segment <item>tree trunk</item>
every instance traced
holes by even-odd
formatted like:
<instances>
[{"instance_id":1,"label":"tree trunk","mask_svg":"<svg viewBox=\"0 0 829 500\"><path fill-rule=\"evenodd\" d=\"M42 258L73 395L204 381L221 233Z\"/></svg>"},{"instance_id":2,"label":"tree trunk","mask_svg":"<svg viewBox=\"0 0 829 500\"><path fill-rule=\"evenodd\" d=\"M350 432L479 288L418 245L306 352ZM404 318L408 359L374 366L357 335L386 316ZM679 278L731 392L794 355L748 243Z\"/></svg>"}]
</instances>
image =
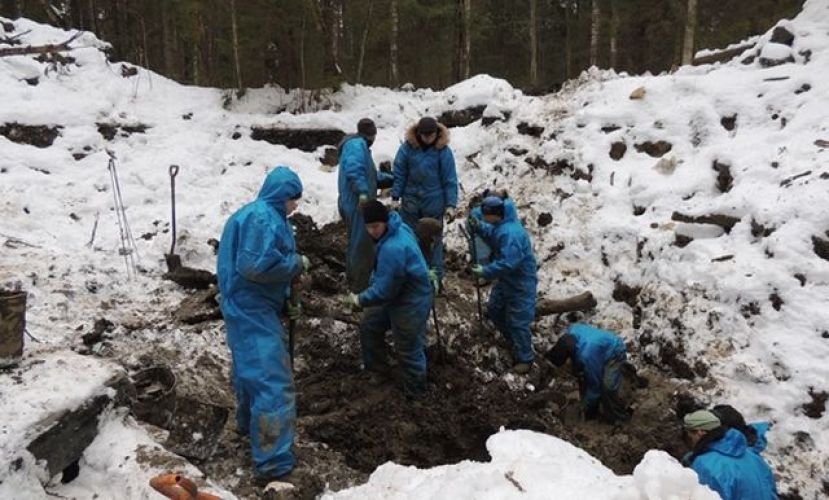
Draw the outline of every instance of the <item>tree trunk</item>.
<instances>
[{"instance_id":1,"label":"tree trunk","mask_svg":"<svg viewBox=\"0 0 829 500\"><path fill-rule=\"evenodd\" d=\"M318 30L322 33L324 42L323 47L324 56L323 73L325 80L324 84L333 88L339 84L342 78L342 71L339 64L338 54L339 48L339 28L342 23L342 10L338 8L338 4L337 0L309 0L309 4L315 19Z\"/></svg>"},{"instance_id":2,"label":"tree trunk","mask_svg":"<svg viewBox=\"0 0 829 500\"><path fill-rule=\"evenodd\" d=\"M687 7L682 57L681 63L684 65L691 64L693 60L694 51L695 35L697 20L697 0L687 0Z\"/></svg>"},{"instance_id":3,"label":"tree trunk","mask_svg":"<svg viewBox=\"0 0 829 500\"><path fill-rule=\"evenodd\" d=\"M231 12L232 36L232 40L234 63L237 89L241 90L243 87L239 56L239 46L235 0L231 0L230 4Z\"/></svg>"},{"instance_id":4,"label":"tree trunk","mask_svg":"<svg viewBox=\"0 0 829 500\"><path fill-rule=\"evenodd\" d=\"M164 74L169 78L177 79L177 72L175 69L174 57L173 53L174 49L174 44L171 31L171 24L169 8L169 2L161 2L161 19L162 39L161 39Z\"/></svg>"},{"instance_id":5,"label":"tree trunk","mask_svg":"<svg viewBox=\"0 0 829 500\"><path fill-rule=\"evenodd\" d=\"M455 63L455 81L460 81L469 78L470 72L470 58L471 46L469 37L471 18L471 0L457 0L457 41Z\"/></svg>"},{"instance_id":6,"label":"tree trunk","mask_svg":"<svg viewBox=\"0 0 829 500\"><path fill-rule=\"evenodd\" d=\"M572 54L571 31L571 7L569 1L565 5L565 57L565 80L570 79L572 72Z\"/></svg>"},{"instance_id":7,"label":"tree trunk","mask_svg":"<svg viewBox=\"0 0 829 500\"><path fill-rule=\"evenodd\" d=\"M367 40L372 19L372 10L373 4L372 0L368 0L366 19L364 29L362 35L360 44L356 79L356 83L361 83L365 54Z\"/></svg>"},{"instance_id":8,"label":"tree trunk","mask_svg":"<svg viewBox=\"0 0 829 500\"><path fill-rule=\"evenodd\" d=\"M610 53L610 60L609 65L611 69L616 69L618 59L617 38L619 23L618 14L615 0L610 0L611 17L610 24L610 45L609 49Z\"/></svg>"},{"instance_id":9,"label":"tree trunk","mask_svg":"<svg viewBox=\"0 0 829 500\"><path fill-rule=\"evenodd\" d=\"M537 0L530 0L530 17L529 24L530 46L530 82L533 88L538 87L538 60L539 56L538 45L539 47L538 38Z\"/></svg>"},{"instance_id":10,"label":"tree trunk","mask_svg":"<svg viewBox=\"0 0 829 500\"><path fill-rule=\"evenodd\" d=\"M390 16L391 24L389 61L390 77L389 85L393 88L399 87L398 58L398 46L399 24L399 19L398 0L391 0L390 5Z\"/></svg>"},{"instance_id":11,"label":"tree trunk","mask_svg":"<svg viewBox=\"0 0 829 500\"><path fill-rule=\"evenodd\" d=\"M306 75L305 46L306 26L306 16L307 12L303 10L302 25L301 23L300 40L299 46L300 56L300 88L304 90L307 86Z\"/></svg>"},{"instance_id":12,"label":"tree trunk","mask_svg":"<svg viewBox=\"0 0 829 500\"><path fill-rule=\"evenodd\" d=\"M590 54L590 61L589 62L590 66L598 66L598 57L599 41L601 22L601 16L599 0L592 0L591 21Z\"/></svg>"}]
</instances>

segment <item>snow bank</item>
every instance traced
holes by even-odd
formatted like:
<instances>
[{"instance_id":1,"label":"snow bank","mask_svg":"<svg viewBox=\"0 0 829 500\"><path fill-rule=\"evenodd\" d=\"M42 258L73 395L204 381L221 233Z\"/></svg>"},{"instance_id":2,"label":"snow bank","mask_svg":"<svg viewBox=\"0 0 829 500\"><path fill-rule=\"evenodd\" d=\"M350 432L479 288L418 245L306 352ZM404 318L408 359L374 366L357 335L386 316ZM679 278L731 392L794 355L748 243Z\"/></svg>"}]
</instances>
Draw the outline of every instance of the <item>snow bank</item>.
<instances>
[{"instance_id":1,"label":"snow bank","mask_svg":"<svg viewBox=\"0 0 829 500\"><path fill-rule=\"evenodd\" d=\"M456 498L473 499L536 499L647 500L669 500L676 499L701 500L716 500L718 495L698 483L694 472L684 468L675 460L663 452L649 452L631 476L616 476L593 457L565 441L551 436L530 431L502 431L488 438L487 447L492 459L489 463L465 462L423 470L390 463L380 466L371 476L367 484L339 492L325 494L322 498L328 500L379 498L390 500Z\"/></svg>"}]
</instances>

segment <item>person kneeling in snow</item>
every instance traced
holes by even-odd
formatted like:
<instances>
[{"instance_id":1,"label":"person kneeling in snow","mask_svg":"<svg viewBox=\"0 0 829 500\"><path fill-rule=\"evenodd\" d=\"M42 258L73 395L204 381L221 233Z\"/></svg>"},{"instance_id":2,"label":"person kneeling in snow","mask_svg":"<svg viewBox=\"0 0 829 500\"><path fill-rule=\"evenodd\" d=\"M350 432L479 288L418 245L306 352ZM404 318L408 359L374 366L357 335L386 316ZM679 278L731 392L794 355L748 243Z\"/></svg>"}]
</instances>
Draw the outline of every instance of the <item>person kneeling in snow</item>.
<instances>
[{"instance_id":1,"label":"person kneeling in snow","mask_svg":"<svg viewBox=\"0 0 829 500\"><path fill-rule=\"evenodd\" d=\"M745 436L738 430L723 426L715 414L707 410L700 410L686 415L683 420L686 437L693 450L684 460L698 475L701 483L709 487L720 495L723 500L777 500L777 493L773 473L765 461L756 453L749 449Z\"/></svg>"},{"instance_id":2,"label":"person kneeling in snow","mask_svg":"<svg viewBox=\"0 0 829 500\"><path fill-rule=\"evenodd\" d=\"M520 374L528 373L534 360L534 355L530 325L535 317L537 282L537 265L528 233L519 221L513 204L508 204L499 196L489 196L483 200L481 207L483 222L471 216L466 221L475 234L480 234L492 251L491 262L485 265L475 264L472 270L474 280L498 280L491 292L487 306L487 315L504 337L512 344L515 361L513 372Z\"/></svg>"},{"instance_id":3,"label":"person kneeling in snow","mask_svg":"<svg viewBox=\"0 0 829 500\"><path fill-rule=\"evenodd\" d=\"M394 338L394 344L404 372L404 391L408 397L418 397L426 391L426 372L427 366L425 348L427 323L432 303L432 286L430 282L429 271L413 232L402 220L397 212L389 212L383 204L372 199L364 205L362 212L368 233L375 242L375 264L368 289L359 294L349 293L345 299L346 306L357 309L366 308L359 328L363 360L365 369L381 373L388 373L391 367L386 350L385 333L391 328Z\"/></svg>"},{"instance_id":4,"label":"person kneeling in snow","mask_svg":"<svg viewBox=\"0 0 829 500\"><path fill-rule=\"evenodd\" d=\"M621 385L623 370L626 360L626 347L624 341L615 334L586 324L577 323L569 326L566 332L544 356L556 366L561 367L570 358L574 374L578 377L584 417L589 420L597 418L600 413L606 422L611 423L630 419L630 413L625 402L619 396L619 390Z\"/></svg>"},{"instance_id":5,"label":"person kneeling in snow","mask_svg":"<svg viewBox=\"0 0 829 500\"><path fill-rule=\"evenodd\" d=\"M297 174L286 167L277 167L267 176L256 200L244 206L229 218L222 233L217 265L218 284L221 294L221 309L227 329L227 340L232 356L232 376L237 399L237 429L241 434L250 436L257 483L265 483L273 479L285 477L295 467L293 449L296 415L295 392L285 336L280 320L292 280L310 267L309 259L297 253L293 232L286 219L296 208L302 193L302 184ZM287 316L295 320L301 311L288 306Z\"/></svg>"}]
</instances>

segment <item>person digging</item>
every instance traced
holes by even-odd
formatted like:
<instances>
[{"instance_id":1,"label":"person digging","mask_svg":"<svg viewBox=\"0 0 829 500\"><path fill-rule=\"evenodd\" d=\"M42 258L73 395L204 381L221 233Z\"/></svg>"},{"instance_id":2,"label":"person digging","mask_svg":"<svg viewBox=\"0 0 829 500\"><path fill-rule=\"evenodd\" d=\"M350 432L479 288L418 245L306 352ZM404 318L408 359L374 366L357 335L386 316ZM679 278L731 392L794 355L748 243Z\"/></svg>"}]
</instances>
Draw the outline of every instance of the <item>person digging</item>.
<instances>
[{"instance_id":1,"label":"person digging","mask_svg":"<svg viewBox=\"0 0 829 500\"><path fill-rule=\"evenodd\" d=\"M427 359L425 349L427 325L432 305L433 293L427 266L413 232L396 211L389 212L383 204L375 200L369 200L361 209L367 232L375 243L375 262L368 289L358 294L350 293L344 297L345 306L352 310L365 309L359 328L364 369L387 375L391 370L384 336L391 329L404 380L404 394L411 399L418 398L426 393Z\"/></svg>"},{"instance_id":2,"label":"person digging","mask_svg":"<svg viewBox=\"0 0 829 500\"><path fill-rule=\"evenodd\" d=\"M624 341L615 334L586 324L577 323L569 326L567 330L544 356L554 365L560 368L570 359L573 373L579 380L579 389L581 397L581 409L585 420L592 420L601 416L603 421L610 423L625 422L630 419L631 413L619 394L626 357L626 347Z\"/></svg>"},{"instance_id":3,"label":"person digging","mask_svg":"<svg viewBox=\"0 0 829 500\"><path fill-rule=\"evenodd\" d=\"M487 304L487 315L499 331L512 346L514 359L513 371L518 374L528 374L534 361L534 354L530 326L535 317L537 285L537 265L529 235L518 219L514 204L507 204L499 196L488 196L481 204L482 221L472 216L466 220L474 235L479 233L492 251L491 261L487 265L475 264L472 269L472 275L475 280L496 280Z\"/></svg>"}]
</instances>

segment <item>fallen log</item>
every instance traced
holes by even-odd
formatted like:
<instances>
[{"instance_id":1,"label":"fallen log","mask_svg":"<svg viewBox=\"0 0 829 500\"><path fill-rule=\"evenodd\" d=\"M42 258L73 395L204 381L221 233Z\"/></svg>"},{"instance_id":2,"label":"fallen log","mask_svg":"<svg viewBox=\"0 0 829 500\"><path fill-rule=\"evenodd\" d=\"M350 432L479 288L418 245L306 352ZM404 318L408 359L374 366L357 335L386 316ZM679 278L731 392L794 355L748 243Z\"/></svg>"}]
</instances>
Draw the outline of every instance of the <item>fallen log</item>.
<instances>
[{"instance_id":1,"label":"fallen log","mask_svg":"<svg viewBox=\"0 0 829 500\"><path fill-rule=\"evenodd\" d=\"M694 58L692 64L695 66L720 62L726 62L740 55L745 51L753 48L756 44L746 44L731 48L718 51L702 56Z\"/></svg>"},{"instance_id":2,"label":"fallen log","mask_svg":"<svg viewBox=\"0 0 829 500\"><path fill-rule=\"evenodd\" d=\"M37 46L30 45L19 47L12 47L0 48L0 57L17 55L40 54L70 50L69 44L84 33L79 31L67 40L58 44L49 44Z\"/></svg>"},{"instance_id":3,"label":"fallen log","mask_svg":"<svg viewBox=\"0 0 829 500\"><path fill-rule=\"evenodd\" d=\"M591 292L587 291L580 294L563 299L558 300L550 299L542 299L537 302L536 309L536 317L539 318L555 314L560 314L568 312L586 311L595 307L598 304Z\"/></svg>"}]
</instances>

